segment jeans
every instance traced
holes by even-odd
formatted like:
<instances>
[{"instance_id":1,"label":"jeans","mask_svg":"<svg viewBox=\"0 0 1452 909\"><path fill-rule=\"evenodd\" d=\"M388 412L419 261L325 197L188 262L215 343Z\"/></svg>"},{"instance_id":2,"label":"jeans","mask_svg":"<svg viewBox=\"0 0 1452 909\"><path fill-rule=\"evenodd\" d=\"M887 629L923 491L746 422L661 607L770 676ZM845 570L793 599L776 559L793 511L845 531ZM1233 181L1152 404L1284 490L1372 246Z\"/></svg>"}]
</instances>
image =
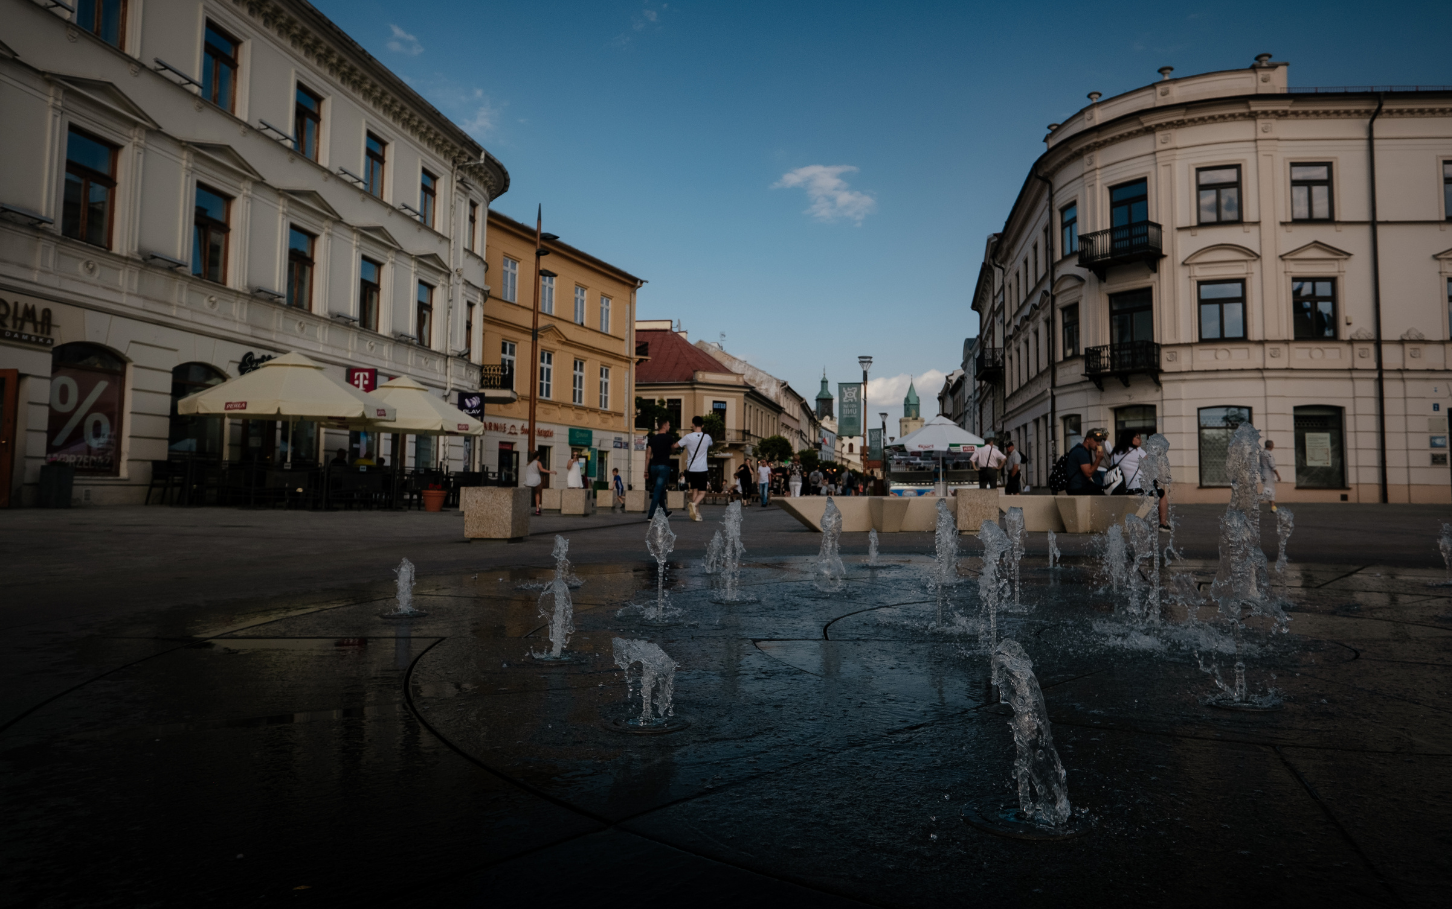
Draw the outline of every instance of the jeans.
<instances>
[{"instance_id":1,"label":"jeans","mask_svg":"<svg viewBox=\"0 0 1452 909\"><path fill-rule=\"evenodd\" d=\"M652 492L647 520L652 520L657 508L664 508L670 465L649 465L649 480Z\"/></svg>"},{"instance_id":2,"label":"jeans","mask_svg":"<svg viewBox=\"0 0 1452 909\"><path fill-rule=\"evenodd\" d=\"M769 504L769 483L758 483L759 491L760 503L763 507Z\"/></svg>"}]
</instances>

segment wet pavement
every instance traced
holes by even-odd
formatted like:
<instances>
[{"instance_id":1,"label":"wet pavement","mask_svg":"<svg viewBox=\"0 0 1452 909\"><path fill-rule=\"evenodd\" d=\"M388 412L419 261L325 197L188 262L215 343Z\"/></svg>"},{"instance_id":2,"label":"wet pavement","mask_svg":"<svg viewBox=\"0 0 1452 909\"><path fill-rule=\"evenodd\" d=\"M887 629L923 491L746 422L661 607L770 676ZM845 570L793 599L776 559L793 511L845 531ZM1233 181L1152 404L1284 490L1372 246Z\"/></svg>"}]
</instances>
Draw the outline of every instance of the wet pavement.
<instances>
[{"instance_id":1,"label":"wet pavement","mask_svg":"<svg viewBox=\"0 0 1452 909\"><path fill-rule=\"evenodd\" d=\"M656 584L636 515L566 522L576 572L574 664L542 664L528 655L548 646L534 591L520 586L547 577L549 530L523 544L455 545L452 515L388 525L363 515L349 522L261 514L112 510L106 543L32 519L0 528L0 544L50 546L31 563L40 575L6 583L0 725L0 904L7 906L163 906L297 900L356 905L641 905L665 898L706 907L756 901L812 906L1066 905L1114 898L1130 903L1440 905L1452 877L1452 597L1430 536L1422 550L1362 540L1361 559L1299 560L1298 541L1335 538L1337 525L1301 507L1291 547L1289 635L1253 623L1242 647L1252 690L1280 689L1283 709L1252 714L1204 706L1214 687L1196 657L1229 671L1234 647L1209 606L1146 630L1122 618L1080 554L1059 572L1046 568L1042 537L1030 536L1020 612L999 619L1033 659L1084 836L1054 844L995 837L959 820L965 804L1014 804L1013 743L1001 705L990 703L986 656L976 633L936 629L926 534L882 538L887 571L864 570L861 535L844 536L847 590L823 597L812 588L810 557L820 539L776 511L747 511L744 587L759 603L720 606L699 561L715 523L674 525L679 537L666 580L678 620L658 626L619 610ZM623 735L613 722L630 711L624 676L610 657L614 636L653 640L677 661L674 708L690 727L662 736ZM1213 577L1213 511L1186 516L1184 569L1203 587ZM387 569L406 553L420 568L414 603L429 615L406 622L379 618L393 604ZM949 615L977 616L976 541L964 536L960 583L948 595ZM1433 516L1407 511L1395 523L1410 535ZM1061 550L1083 553L1085 541L1059 537ZM204 543L234 549L207 562Z\"/></svg>"}]
</instances>

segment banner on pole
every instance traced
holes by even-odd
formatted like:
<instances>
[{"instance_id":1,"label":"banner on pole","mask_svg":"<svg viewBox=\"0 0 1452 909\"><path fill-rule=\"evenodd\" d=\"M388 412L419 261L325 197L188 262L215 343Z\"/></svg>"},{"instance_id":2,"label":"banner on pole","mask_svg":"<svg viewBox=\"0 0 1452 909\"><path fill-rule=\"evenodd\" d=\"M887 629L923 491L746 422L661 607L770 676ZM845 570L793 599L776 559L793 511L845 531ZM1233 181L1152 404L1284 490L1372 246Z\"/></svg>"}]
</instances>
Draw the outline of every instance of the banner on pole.
<instances>
[{"instance_id":1,"label":"banner on pole","mask_svg":"<svg viewBox=\"0 0 1452 909\"><path fill-rule=\"evenodd\" d=\"M842 436L861 436L864 422L864 404L862 394L862 383L839 383L839 403L838 434Z\"/></svg>"}]
</instances>

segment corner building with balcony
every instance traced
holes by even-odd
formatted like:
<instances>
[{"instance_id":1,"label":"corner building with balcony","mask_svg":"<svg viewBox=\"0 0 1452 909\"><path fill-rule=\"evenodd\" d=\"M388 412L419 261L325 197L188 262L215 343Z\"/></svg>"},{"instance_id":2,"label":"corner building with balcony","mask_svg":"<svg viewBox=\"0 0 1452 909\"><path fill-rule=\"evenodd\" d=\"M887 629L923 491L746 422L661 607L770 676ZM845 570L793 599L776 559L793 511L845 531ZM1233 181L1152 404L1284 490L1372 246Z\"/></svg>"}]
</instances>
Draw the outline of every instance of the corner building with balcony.
<instances>
[{"instance_id":1,"label":"corner building with balcony","mask_svg":"<svg viewBox=\"0 0 1452 909\"><path fill-rule=\"evenodd\" d=\"M374 433L322 430L316 425L177 416L176 400L278 354L300 351L344 381L355 368L378 380L409 374L439 396L480 389L487 210L510 183L506 169L476 142L304 0L97 0L63 6L28 0L0 1L0 322L0 505L34 503L42 464L59 461L76 468L73 502L142 503L157 464L179 457L270 465L293 449L293 465L317 463L344 447L355 462L466 466L467 446L420 437L407 452L391 452Z\"/></svg>"},{"instance_id":2,"label":"corner building with balcony","mask_svg":"<svg viewBox=\"0 0 1452 909\"><path fill-rule=\"evenodd\" d=\"M1225 449L1233 429L1247 419L1273 442L1281 479L1278 501L1452 503L1447 416L1452 389L1452 87L1300 89L1288 87L1288 66L1263 55L1246 69L1170 78L1107 100L1091 92L1091 104L1050 129L1045 153L1033 164L1002 230L989 238L972 305L980 317L980 338L972 366L979 431L1008 433L1027 457L1027 481L1044 486L1055 458L1090 428L1164 433L1170 440L1176 502L1226 502Z\"/></svg>"}]
</instances>

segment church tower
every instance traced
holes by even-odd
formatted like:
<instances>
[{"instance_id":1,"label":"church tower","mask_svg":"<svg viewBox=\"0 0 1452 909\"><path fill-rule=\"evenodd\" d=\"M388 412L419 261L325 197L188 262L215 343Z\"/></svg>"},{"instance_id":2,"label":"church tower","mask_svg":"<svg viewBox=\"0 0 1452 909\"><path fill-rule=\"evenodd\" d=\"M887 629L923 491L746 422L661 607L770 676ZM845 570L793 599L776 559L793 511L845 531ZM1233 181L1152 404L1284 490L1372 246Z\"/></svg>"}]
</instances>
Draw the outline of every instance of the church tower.
<instances>
[{"instance_id":1,"label":"church tower","mask_svg":"<svg viewBox=\"0 0 1452 909\"><path fill-rule=\"evenodd\" d=\"M923 421L920 416L920 402L911 379L909 388L903 402L903 415L899 422L899 440L905 437L923 426Z\"/></svg>"},{"instance_id":2,"label":"church tower","mask_svg":"<svg viewBox=\"0 0 1452 909\"><path fill-rule=\"evenodd\" d=\"M816 415L819 420L833 418L834 397L830 391L827 377L824 369L820 390L816 397Z\"/></svg>"}]
</instances>

